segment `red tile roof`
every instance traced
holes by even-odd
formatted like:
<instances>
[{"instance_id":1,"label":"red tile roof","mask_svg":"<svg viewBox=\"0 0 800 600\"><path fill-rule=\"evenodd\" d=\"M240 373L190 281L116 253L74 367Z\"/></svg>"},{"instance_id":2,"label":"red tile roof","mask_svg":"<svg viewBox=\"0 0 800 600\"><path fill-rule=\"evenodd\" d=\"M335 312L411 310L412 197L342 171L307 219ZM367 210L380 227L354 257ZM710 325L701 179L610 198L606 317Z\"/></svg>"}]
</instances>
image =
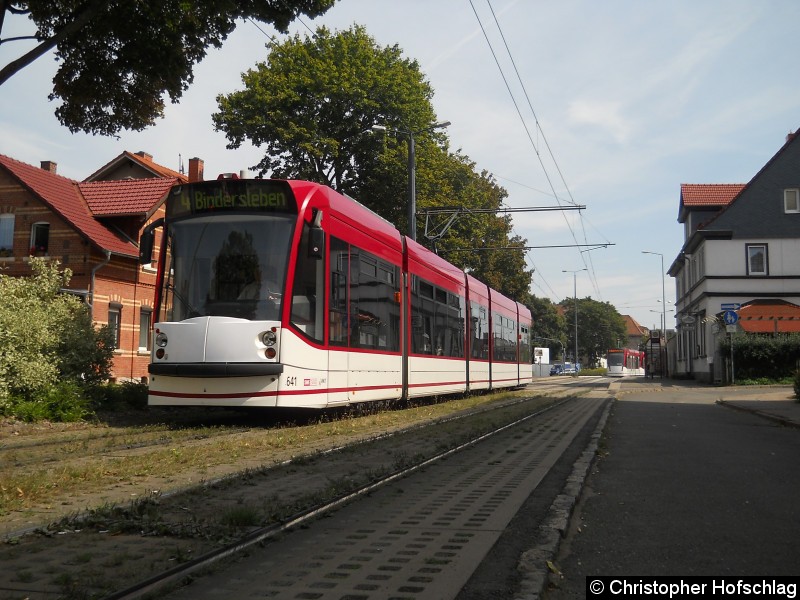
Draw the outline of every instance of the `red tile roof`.
<instances>
[{"instance_id":1,"label":"red tile roof","mask_svg":"<svg viewBox=\"0 0 800 600\"><path fill-rule=\"evenodd\" d=\"M152 171L156 174L162 177L175 178L182 180L184 182L188 182L188 178L184 175L176 171L154 162L151 155L134 154L124 150L123 155L140 164L144 167Z\"/></svg>"},{"instance_id":2,"label":"red tile roof","mask_svg":"<svg viewBox=\"0 0 800 600\"><path fill-rule=\"evenodd\" d=\"M4 167L7 171L51 209L91 242L102 250L125 256L138 257L138 248L134 243L104 225L96 219L87 200L81 193L83 185L92 186L96 184L81 184L75 181L0 154L0 167ZM116 212L105 212L102 214L128 214L135 213L145 215L144 205L149 201L151 209L166 193L159 185L151 183L145 188L152 194L147 201L144 197L135 199L136 210L126 209L124 213ZM105 196L100 188L92 189L90 193L96 206L104 211L121 210L109 200L102 200ZM106 186L111 190L120 190L120 182L97 183ZM166 180L156 180L165 186ZM175 181L170 178L170 185ZM132 197L128 195L129 202Z\"/></svg>"},{"instance_id":3,"label":"red tile roof","mask_svg":"<svg viewBox=\"0 0 800 600\"><path fill-rule=\"evenodd\" d=\"M90 209L95 217L100 217L130 215L146 215L164 198L169 190L178 180L174 178L151 178L142 179L107 181L80 183L78 186Z\"/></svg>"},{"instance_id":4,"label":"red tile roof","mask_svg":"<svg viewBox=\"0 0 800 600\"><path fill-rule=\"evenodd\" d=\"M715 208L726 206L739 194L746 184L681 184L681 203L685 206L691 206Z\"/></svg>"},{"instance_id":5,"label":"red tile roof","mask_svg":"<svg viewBox=\"0 0 800 600\"><path fill-rule=\"evenodd\" d=\"M137 164L151 173L156 177L172 178L176 178L184 182L188 182L188 176L163 166L153 161L151 156L144 153L135 154L124 150L122 153L100 168L83 181L89 182L102 178L103 173L112 171L125 161L130 161Z\"/></svg>"},{"instance_id":6,"label":"red tile roof","mask_svg":"<svg viewBox=\"0 0 800 600\"><path fill-rule=\"evenodd\" d=\"M800 306L791 303L783 300L755 300L743 305L738 312L740 327L745 331L751 333L779 333L800 332Z\"/></svg>"},{"instance_id":7,"label":"red tile roof","mask_svg":"<svg viewBox=\"0 0 800 600\"><path fill-rule=\"evenodd\" d=\"M628 336L643 336L647 333L647 329L641 326L634 318L629 315L621 315L625 322Z\"/></svg>"},{"instance_id":8,"label":"red tile roof","mask_svg":"<svg viewBox=\"0 0 800 600\"><path fill-rule=\"evenodd\" d=\"M685 206L707 206L711 208L726 206L743 190L746 184L742 183L681 183L681 203Z\"/></svg>"}]
</instances>

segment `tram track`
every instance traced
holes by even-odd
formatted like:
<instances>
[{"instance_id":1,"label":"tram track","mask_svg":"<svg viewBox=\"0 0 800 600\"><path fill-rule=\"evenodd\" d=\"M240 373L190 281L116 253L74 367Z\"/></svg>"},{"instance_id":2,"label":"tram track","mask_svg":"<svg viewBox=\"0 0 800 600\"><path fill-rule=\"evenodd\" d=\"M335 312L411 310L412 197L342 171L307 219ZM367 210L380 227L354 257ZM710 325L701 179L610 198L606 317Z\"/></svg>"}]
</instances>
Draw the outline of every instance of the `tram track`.
<instances>
[{"instance_id":1,"label":"tram track","mask_svg":"<svg viewBox=\"0 0 800 600\"><path fill-rule=\"evenodd\" d=\"M590 418L598 416L606 400L570 398L505 425L395 475L384 478L355 495L331 503L288 523L279 533L292 530L290 535L263 534L264 547L253 549L250 556L218 567L220 571L170 595L158 595L176 600L247 596L254 593L280 598L376 598L397 597L441 600L455 597L518 510ZM137 592L112 597L128 599L141 597ZM334 516L321 520L315 518L334 509Z\"/></svg>"},{"instance_id":2,"label":"tram track","mask_svg":"<svg viewBox=\"0 0 800 600\"><path fill-rule=\"evenodd\" d=\"M286 524L328 503L355 493L372 494L372 484L393 474L421 468L429 457L446 453L457 446L513 420L513 416L530 412L531 403L540 405L554 402L553 398L526 398L509 400L493 406L470 410L456 418L440 418L435 425L411 427L391 436L384 432L357 437L356 443L313 450L276 468L250 470L235 476L206 480L203 485L172 494L156 493L128 507L121 505L107 506L51 527L15 542L16 548L1 550L0 560L10 568L4 582L0 576L0 598L4 590L23 590L27 598L50 598L56 589L66 598L63 589L78 589L81 597L98 597L152 576L157 578L168 566L191 563L198 556L226 551L220 548L237 547L243 540L257 538L271 527L283 532ZM262 524L257 528L250 523L221 526L218 520L239 509L256 511ZM595 386L585 381L586 385L560 385L558 394L573 397ZM26 552L36 553L43 543L48 546L47 555L56 554L51 561L43 554L34 569ZM64 556L77 555L86 564L66 564ZM105 555L105 567L98 569L96 562ZM46 577L39 578L39 569L50 572ZM22 576L13 577L15 567ZM16 558L22 559L16 568Z\"/></svg>"},{"instance_id":3,"label":"tram track","mask_svg":"<svg viewBox=\"0 0 800 600\"><path fill-rule=\"evenodd\" d=\"M142 582L137 583L127 589L107 596L106 600L133 600L181 580L191 574L207 569L218 562L306 523L389 484L405 477L445 458L528 421L569 401L569 399L563 399L542 409L491 430L404 468L399 469L376 480L326 502L290 516L282 522L254 530L243 538L169 571Z\"/></svg>"}]
</instances>

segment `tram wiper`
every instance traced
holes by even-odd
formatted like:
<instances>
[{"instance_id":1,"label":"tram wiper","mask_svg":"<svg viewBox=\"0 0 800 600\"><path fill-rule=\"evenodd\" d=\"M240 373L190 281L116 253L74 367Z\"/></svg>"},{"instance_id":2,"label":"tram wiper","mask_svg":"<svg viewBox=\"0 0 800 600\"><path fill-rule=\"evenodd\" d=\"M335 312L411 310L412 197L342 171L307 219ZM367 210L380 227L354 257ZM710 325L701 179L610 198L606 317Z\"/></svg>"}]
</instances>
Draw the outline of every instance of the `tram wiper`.
<instances>
[{"instance_id":1,"label":"tram wiper","mask_svg":"<svg viewBox=\"0 0 800 600\"><path fill-rule=\"evenodd\" d=\"M173 284L167 284L167 290L172 292L182 303L184 307L189 309L187 318L201 316L201 312L188 301L177 289Z\"/></svg>"}]
</instances>

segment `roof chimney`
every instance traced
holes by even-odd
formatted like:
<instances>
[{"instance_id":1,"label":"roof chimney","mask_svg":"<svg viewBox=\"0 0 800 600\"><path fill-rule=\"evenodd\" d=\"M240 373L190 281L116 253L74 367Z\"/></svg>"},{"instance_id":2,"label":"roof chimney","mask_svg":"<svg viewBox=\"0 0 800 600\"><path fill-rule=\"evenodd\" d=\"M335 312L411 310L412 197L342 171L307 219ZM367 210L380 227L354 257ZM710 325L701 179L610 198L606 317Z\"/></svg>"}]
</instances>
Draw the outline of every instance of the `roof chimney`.
<instances>
[{"instance_id":1,"label":"roof chimney","mask_svg":"<svg viewBox=\"0 0 800 600\"><path fill-rule=\"evenodd\" d=\"M40 163L41 169L51 173L56 174L57 172L57 163L52 161L41 161Z\"/></svg>"},{"instance_id":2,"label":"roof chimney","mask_svg":"<svg viewBox=\"0 0 800 600\"><path fill-rule=\"evenodd\" d=\"M188 179L190 183L199 181L203 181L204 177L204 161L199 158L195 157L189 159L189 168Z\"/></svg>"},{"instance_id":3,"label":"roof chimney","mask_svg":"<svg viewBox=\"0 0 800 600\"><path fill-rule=\"evenodd\" d=\"M143 151L139 151L135 153L135 155L143 159L148 161L152 161L153 157L152 155L147 153Z\"/></svg>"},{"instance_id":4,"label":"roof chimney","mask_svg":"<svg viewBox=\"0 0 800 600\"><path fill-rule=\"evenodd\" d=\"M786 141L787 143L792 141L796 136L797 134L797 132L789 132L786 137Z\"/></svg>"}]
</instances>

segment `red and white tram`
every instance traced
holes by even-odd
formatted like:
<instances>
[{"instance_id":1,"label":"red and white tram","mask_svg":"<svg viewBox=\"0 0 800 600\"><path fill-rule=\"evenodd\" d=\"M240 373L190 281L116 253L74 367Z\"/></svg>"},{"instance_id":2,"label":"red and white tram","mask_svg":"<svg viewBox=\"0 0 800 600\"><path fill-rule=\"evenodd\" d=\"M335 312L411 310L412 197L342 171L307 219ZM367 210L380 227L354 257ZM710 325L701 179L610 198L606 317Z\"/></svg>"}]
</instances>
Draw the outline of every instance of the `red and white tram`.
<instances>
[{"instance_id":1,"label":"red and white tram","mask_svg":"<svg viewBox=\"0 0 800 600\"><path fill-rule=\"evenodd\" d=\"M619 377L626 376L645 376L645 353L642 351L624 348L625 349L609 349L607 353L607 375Z\"/></svg>"},{"instance_id":2,"label":"red and white tram","mask_svg":"<svg viewBox=\"0 0 800 600\"><path fill-rule=\"evenodd\" d=\"M151 262L156 228L164 228L159 254L154 347L150 366L149 403L155 405L261 406L322 408L364 402L519 386L532 382L530 342L531 314L525 306L510 300L398 232L392 225L354 200L321 185L303 181L222 179L173 187L167 199L165 217L147 227L141 239L141 262Z\"/></svg>"}]
</instances>

